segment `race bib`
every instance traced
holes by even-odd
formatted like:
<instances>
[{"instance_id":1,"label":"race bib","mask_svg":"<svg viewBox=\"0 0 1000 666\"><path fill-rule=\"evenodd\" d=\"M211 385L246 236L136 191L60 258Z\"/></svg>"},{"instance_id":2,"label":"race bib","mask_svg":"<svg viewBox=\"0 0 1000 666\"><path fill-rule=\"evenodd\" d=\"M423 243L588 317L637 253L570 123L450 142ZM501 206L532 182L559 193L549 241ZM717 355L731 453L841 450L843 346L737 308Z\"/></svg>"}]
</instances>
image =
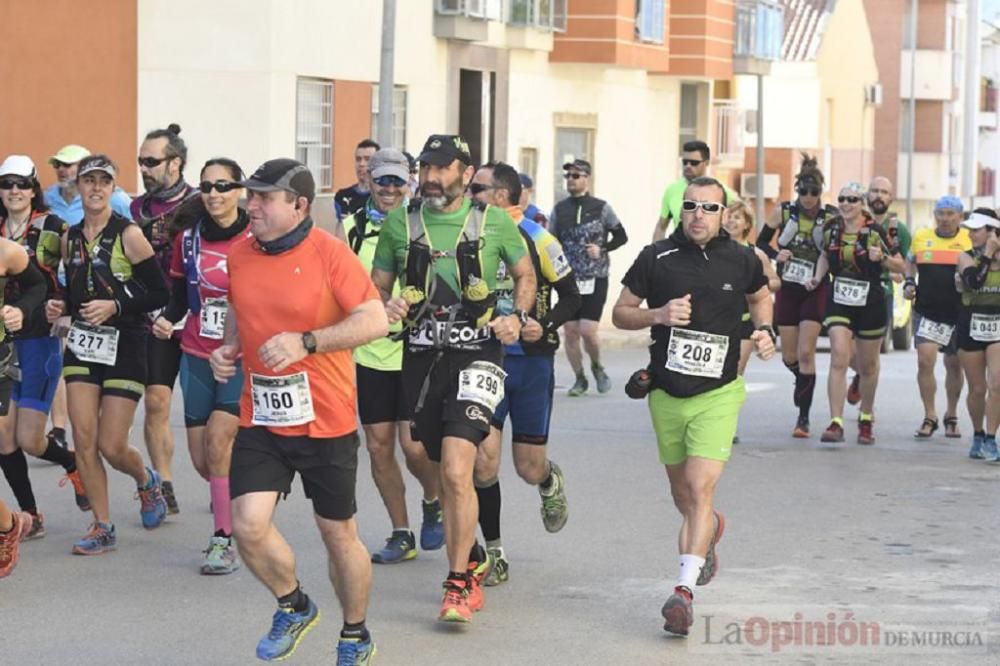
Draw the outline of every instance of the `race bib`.
<instances>
[{"instance_id":1,"label":"race bib","mask_svg":"<svg viewBox=\"0 0 1000 666\"><path fill-rule=\"evenodd\" d=\"M251 387L253 407L252 424L262 426L293 426L306 424L315 420L308 377L304 371L291 375L275 377L251 374Z\"/></svg>"},{"instance_id":2,"label":"race bib","mask_svg":"<svg viewBox=\"0 0 1000 666\"><path fill-rule=\"evenodd\" d=\"M576 280L578 289L580 295L594 295L596 279L592 278L582 279L584 278L579 278Z\"/></svg>"},{"instance_id":3,"label":"race bib","mask_svg":"<svg viewBox=\"0 0 1000 666\"><path fill-rule=\"evenodd\" d=\"M857 307L866 305L870 284L870 282L841 277L836 277L834 283L834 302L841 305Z\"/></svg>"},{"instance_id":4,"label":"race bib","mask_svg":"<svg viewBox=\"0 0 1000 666\"><path fill-rule=\"evenodd\" d=\"M475 361L467 368L460 372L459 381L459 388L457 397L458 401L470 401L483 406L493 412L502 400L504 396L504 383L507 373L495 364L483 361Z\"/></svg>"},{"instance_id":5,"label":"race bib","mask_svg":"<svg viewBox=\"0 0 1000 666\"><path fill-rule=\"evenodd\" d=\"M791 258L785 265L782 275L782 279L788 282L804 285L814 276L815 270L815 263L810 261L796 258Z\"/></svg>"},{"instance_id":6,"label":"race bib","mask_svg":"<svg viewBox=\"0 0 1000 666\"><path fill-rule=\"evenodd\" d=\"M720 378L722 375L730 339L726 336L672 327L667 349L666 369L686 375L714 378Z\"/></svg>"},{"instance_id":7,"label":"race bib","mask_svg":"<svg viewBox=\"0 0 1000 666\"><path fill-rule=\"evenodd\" d=\"M931 341L943 346L947 346L950 342L954 330L954 326L933 321L925 317L921 317L920 323L917 330L917 336Z\"/></svg>"},{"instance_id":8,"label":"race bib","mask_svg":"<svg viewBox=\"0 0 1000 666\"><path fill-rule=\"evenodd\" d=\"M116 364L119 330L113 327L103 326L93 326L81 321L73 321L67 336L67 345L77 358L82 361L111 366Z\"/></svg>"},{"instance_id":9,"label":"race bib","mask_svg":"<svg viewBox=\"0 0 1000 666\"><path fill-rule=\"evenodd\" d=\"M1000 341L1000 314L983 314L973 313L970 322L970 336L973 340L990 343Z\"/></svg>"},{"instance_id":10,"label":"race bib","mask_svg":"<svg viewBox=\"0 0 1000 666\"><path fill-rule=\"evenodd\" d=\"M203 301L200 313L200 335L205 338L216 340L221 340L223 337L228 303L226 298L208 298Z\"/></svg>"}]
</instances>

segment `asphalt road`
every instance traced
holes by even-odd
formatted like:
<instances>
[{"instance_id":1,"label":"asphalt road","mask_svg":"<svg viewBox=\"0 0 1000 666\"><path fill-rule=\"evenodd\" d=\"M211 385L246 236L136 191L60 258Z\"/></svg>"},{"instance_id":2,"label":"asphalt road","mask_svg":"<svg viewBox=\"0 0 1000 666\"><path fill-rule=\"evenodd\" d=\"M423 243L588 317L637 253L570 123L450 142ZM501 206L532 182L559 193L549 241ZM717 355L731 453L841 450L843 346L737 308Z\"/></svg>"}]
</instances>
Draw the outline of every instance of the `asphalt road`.
<instances>
[{"instance_id":1,"label":"asphalt road","mask_svg":"<svg viewBox=\"0 0 1000 666\"><path fill-rule=\"evenodd\" d=\"M644 402L630 401L621 390L627 375L645 362L644 351L609 351L606 361L616 386L609 395L569 399L558 389L550 453L566 472L571 516L563 532L549 536L541 525L537 492L517 479L507 453L502 469L504 546L511 561L511 582L486 592L486 607L467 628L446 627L435 622L446 565L443 551L422 554L410 563L376 568L368 623L379 646L378 664L495 664L1000 663L1000 468L966 458L970 429L963 407L963 440L914 441L911 434L921 421L912 352L885 355L876 411L876 446L854 445L854 425L847 425L848 442L834 447L789 437L794 422L789 375L779 361L750 363L750 394L740 422L741 440L719 486L718 503L729 523L719 550L722 568L712 585L695 590L696 623L688 640L671 638L662 631L659 610L677 575L676 533L680 520L670 501ZM254 645L267 630L275 602L245 569L228 577L205 578L197 571L212 528L208 488L186 460L179 397L175 401L175 483L182 512L156 531L142 531L130 480L111 471L112 510L119 534L119 551L96 559L68 554L90 519L75 509L69 488L58 488L59 469L33 462L31 475L48 530L46 538L25 545L19 569L0 583L0 664L254 664ZM297 551L300 580L325 615L288 663L331 664L341 616L326 576L325 553L298 485L295 494L279 508L278 525ZM390 528L363 454L359 479L359 524L364 543L377 549ZM820 356L821 378L812 424L818 434L828 418L824 395L826 356ZM415 481L408 496L412 522L420 520ZM567 365L559 357L559 380L567 384ZM10 503L9 488L0 483L0 497ZM141 449L141 427L134 434Z\"/></svg>"}]
</instances>

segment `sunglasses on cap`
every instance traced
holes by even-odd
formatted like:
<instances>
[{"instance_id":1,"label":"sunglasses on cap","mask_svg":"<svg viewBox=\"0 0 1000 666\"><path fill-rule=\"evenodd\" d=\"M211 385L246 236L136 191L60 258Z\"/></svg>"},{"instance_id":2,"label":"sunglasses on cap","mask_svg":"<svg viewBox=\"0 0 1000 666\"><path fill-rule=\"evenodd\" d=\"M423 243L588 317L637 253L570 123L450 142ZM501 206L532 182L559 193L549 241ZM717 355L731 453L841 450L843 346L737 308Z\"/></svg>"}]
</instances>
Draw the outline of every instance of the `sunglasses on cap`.
<instances>
[{"instance_id":1,"label":"sunglasses on cap","mask_svg":"<svg viewBox=\"0 0 1000 666\"><path fill-rule=\"evenodd\" d=\"M811 187L804 186L796 188L797 195L798 194L801 196L808 196L815 197L820 196L822 190L818 187Z\"/></svg>"},{"instance_id":2,"label":"sunglasses on cap","mask_svg":"<svg viewBox=\"0 0 1000 666\"><path fill-rule=\"evenodd\" d=\"M389 175L385 175L373 179L374 183L381 187L391 187L389 186L402 187L407 185L407 181L397 176Z\"/></svg>"},{"instance_id":3,"label":"sunglasses on cap","mask_svg":"<svg viewBox=\"0 0 1000 666\"><path fill-rule=\"evenodd\" d=\"M681 161L684 166L689 166L694 167L698 166L707 160L683 159Z\"/></svg>"},{"instance_id":4,"label":"sunglasses on cap","mask_svg":"<svg viewBox=\"0 0 1000 666\"><path fill-rule=\"evenodd\" d=\"M716 202L706 202L690 200L684 200L682 203L682 211L693 212L700 208L707 214L719 214L723 209L723 204Z\"/></svg>"},{"instance_id":5,"label":"sunglasses on cap","mask_svg":"<svg viewBox=\"0 0 1000 666\"><path fill-rule=\"evenodd\" d=\"M845 203L856 204L861 201L861 197L857 196L846 196L842 195L837 198L838 203Z\"/></svg>"},{"instance_id":6,"label":"sunglasses on cap","mask_svg":"<svg viewBox=\"0 0 1000 666\"><path fill-rule=\"evenodd\" d=\"M567 179L574 180L586 177L586 174L580 173L566 173L563 178Z\"/></svg>"},{"instance_id":7,"label":"sunglasses on cap","mask_svg":"<svg viewBox=\"0 0 1000 666\"><path fill-rule=\"evenodd\" d=\"M34 188L34 182L30 179L19 177L13 178L0 178L0 190L10 190L16 187L21 190L29 190Z\"/></svg>"},{"instance_id":8,"label":"sunglasses on cap","mask_svg":"<svg viewBox=\"0 0 1000 666\"><path fill-rule=\"evenodd\" d=\"M241 188L242 186L239 182L233 181L218 180L214 182L205 180L199 184L199 190L204 194L209 194L214 189L221 194L226 193Z\"/></svg>"},{"instance_id":9,"label":"sunglasses on cap","mask_svg":"<svg viewBox=\"0 0 1000 666\"><path fill-rule=\"evenodd\" d=\"M172 157L168 156L163 158L145 157L139 157L137 160L139 166L149 168L147 169L152 169L166 161L172 159Z\"/></svg>"}]
</instances>

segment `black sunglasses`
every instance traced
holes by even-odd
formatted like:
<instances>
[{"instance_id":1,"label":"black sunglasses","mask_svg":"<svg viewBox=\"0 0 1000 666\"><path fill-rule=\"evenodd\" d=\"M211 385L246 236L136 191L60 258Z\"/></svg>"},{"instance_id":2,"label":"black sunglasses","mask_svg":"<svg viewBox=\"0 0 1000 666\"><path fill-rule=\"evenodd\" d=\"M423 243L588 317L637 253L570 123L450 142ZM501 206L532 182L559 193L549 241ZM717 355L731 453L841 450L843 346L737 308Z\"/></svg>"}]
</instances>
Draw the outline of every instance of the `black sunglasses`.
<instances>
[{"instance_id":1,"label":"black sunglasses","mask_svg":"<svg viewBox=\"0 0 1000 666\"><path fill-rule=\"evenodd\" d=\"M140 166L152 169L166 161L172 159L172 157L168 156L163 158L145 157L140 157L136 160Z\"/></svg>"},{"instance_id":2,"label":"black sunglasses","mask_svg":"<svg viewBox=\"0 0 1000 666\"><path fill-rule=\"evenodd\" d=\"M407 181L397 176L390 175L387 175L372 179L374 183L381 187L387 187L391 186L400 187L407 185Z\"/></svg>"},{"instance_id":3,"label":"black sunglasses","mask_svg":"<svg viewBox=\"0 0 1000 666\"><path fill-rule=\"evenodd\" d=\"M20 190L24 191L33 189L34 185L33 180L22 178L5 178L0 180L0 189L5 190L12 190L15 186Z\"/></svg>"},{"instance_id":4,"label":"black sunglasses","mask_svg":"<svg viewBox=\"0 0 1000 666\"><path fill-rule=\"evenodd\" d=\"M682 159L682 164L685 166L693 166L691 167L697 166L705 162L706 160Z\"/></svg>"},{"instance_id":5,"label":"black sunglasses","mask_svg":"<svg viewBox=\"0 0 1000 666\"><path fill-rule=\"evenodd\" d=\"M861 201L861 197L855 196L838 196L838 203L845 203L856 204Z\"/></svg>"},{"instance_id":6,"label":"black sunglasses","mask_svg":"<svg viewBox=\"0 0 1000 666\"><path fill-rule=\"evenodd\" d=\"M238 189L242 187L241 183L234 181L230 181L220 180L213 182L205 180L199 184L199 190L204 194L209 194L213 188L220 193L226 193Z\"/></svg>"},{"instance_id":7,"label":"black sunglasses","mask_svg":"<svg viewBox=\"0 0 1000 666\"><path fill-rule=\"evenodd\" d=\"M471 194L476 195L489 190L495 189L495 187L491 185L487 185L479 183L473 183L469 185L469 190Z\"/></svg>"},{"instance_id":8,"label":"black sunglasses","mask_svg":"<svg viewBox=\"0 0 1000 666\"><path fill-rule=\"evenodd\" d=\"M796 189L796 192L801 196L810 196L815 197L820 196L821 190L817 187L801 187Z\"/></svg>"},{"instance_id":9,"label":"black sunglasses","mask_svg":"<svg viewBox=\"0 0 1000 666\"><path fill-rule=\"evenodd\" d=\"M721 212L723 208L723 204L715 202L705 202L690 200L684 200L682 203L682 210L690 212L696 211L699 207L707 214L716 214Z\"/></svg>"},{"instance_id":10,"label":"black sunglasses","mask_svg":"<svg viewBox=\"0 0 1000 666\"><path fill-rule=\"evenodd\" d=\"M569 179L574 180L586 177L586 174L580 173L566 173L564 176L565 179Z\"/></svg>"}]
</instances>

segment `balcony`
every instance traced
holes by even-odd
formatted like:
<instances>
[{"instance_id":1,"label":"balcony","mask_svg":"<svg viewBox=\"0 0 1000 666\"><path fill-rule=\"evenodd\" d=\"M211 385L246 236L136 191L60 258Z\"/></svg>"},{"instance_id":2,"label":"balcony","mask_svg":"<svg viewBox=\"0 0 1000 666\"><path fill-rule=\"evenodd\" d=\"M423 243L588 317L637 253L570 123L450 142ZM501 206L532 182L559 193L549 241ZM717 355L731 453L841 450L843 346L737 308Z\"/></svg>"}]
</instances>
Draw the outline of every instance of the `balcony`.
<instances>
[{"instance_id":1,"label":"balcony","mask_svg":"<svg viewBox=\"0 0 1000 666\"><path fill-rule=\"evenodd\" d=\"M742 166L744 161L744 113L739 107L735 100L716 100L713 105L713 129L715 157L718 166L722 168Z\"/></svg>"},{"instance_id":2,"label":"balcony","mask_svg":"<svg viewBox=\"0 0 1000 666\"><path fill-rule=\"evenodd\" d=\"M784 33L784 9L779 3L771 0L742 0L736 5L735 26L735 35L733 53L733 69L735 74L758 74L765 75L769 73L771 63L781 59L781 50Z\"/></svg>"},{"instance_id":3,"label":"balcony","mask_svg":"<svg viewBox=\"0 0 1000 666\"><path fill-rule=\"evenodd\" d=\"M947 101L953 99L955 91L953 82L954 60L951 52L943 50L916 50L916 65L914 97L919 100L936 100ZM910 84L912 56L910 49L901 52L900 89L900 97L907 100L910 96Z\"/></svg>"},{"instance_id":4,"label":"balcony","mask_svg":"<svg viewBox=\"0 0 1000 666\"><path fill-rule=\"evenodd\" d=\"M485 41L489 37L488 20L501 20L501 5L500 0L436 0L434 22L434 35L439 38L466 41Z\"/></svg>"}]
</instances>

